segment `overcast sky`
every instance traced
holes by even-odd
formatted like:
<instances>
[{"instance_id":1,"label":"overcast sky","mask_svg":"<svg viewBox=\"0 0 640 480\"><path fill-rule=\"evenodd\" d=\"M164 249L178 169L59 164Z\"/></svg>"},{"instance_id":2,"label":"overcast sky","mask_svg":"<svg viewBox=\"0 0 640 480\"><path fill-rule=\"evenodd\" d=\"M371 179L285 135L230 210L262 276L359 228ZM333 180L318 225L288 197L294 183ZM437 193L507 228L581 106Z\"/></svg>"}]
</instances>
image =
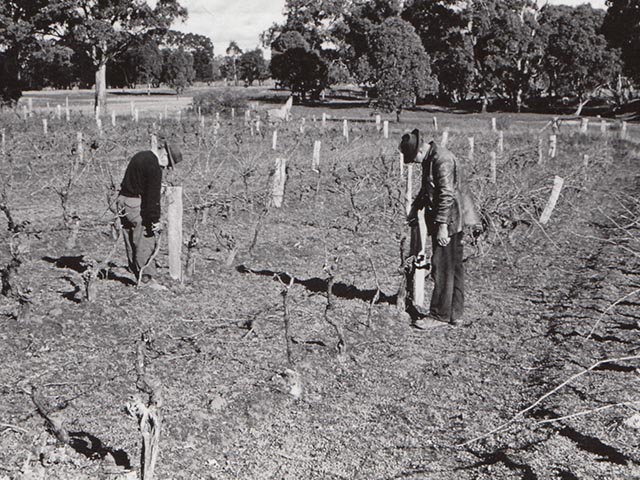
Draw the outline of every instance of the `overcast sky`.
<instances>
[{"instance_id":1,"label":"overcast sky","mask_svg":"<svg viewBox=\"0 0 640 480\"><path fill-rule=\"evenodd\" d=\"M275 22L282 22L285 0L180 0L180 3L189 10L189 18L185 23L173 25L176 30L204 35L212 39L216 55L224 55L230 41L235 41L244 51L251 50L259 46L259 35ZM552 4L561 4L576 5L590 2L595 8L605 8L605 0L592 0L588 2L584 0L548 0Z\"/></svg>"}]
</instances>

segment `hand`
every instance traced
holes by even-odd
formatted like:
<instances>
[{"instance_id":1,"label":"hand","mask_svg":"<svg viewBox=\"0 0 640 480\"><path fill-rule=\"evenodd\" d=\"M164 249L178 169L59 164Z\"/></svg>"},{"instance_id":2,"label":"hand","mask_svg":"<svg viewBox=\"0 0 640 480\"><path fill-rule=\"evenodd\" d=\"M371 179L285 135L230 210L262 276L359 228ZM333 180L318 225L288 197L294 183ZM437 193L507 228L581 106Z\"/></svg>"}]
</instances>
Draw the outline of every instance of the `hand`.
<instances>
[{"instance_id":1,"label":"hand","mask_svg":"<svg viewBox=\"0 0 640 480\"><path fill-rule=\"evenodd\" d=\"M151 230L154 234L160 232L162 228L162 224L159 222L155 222L151 224Z\"/></svg>"},{"instance_id":2,"label":"hand","mask_svg":"<svg viewBox=\"0 0 640 480\"><path fill-rule=\"evenodd\" d=\"M445 247L449 244L450 240L448 232L448 225L445 223L441 223L443 224L439 224L436 238L439 245Z\"/></svg>"}]
</instances>

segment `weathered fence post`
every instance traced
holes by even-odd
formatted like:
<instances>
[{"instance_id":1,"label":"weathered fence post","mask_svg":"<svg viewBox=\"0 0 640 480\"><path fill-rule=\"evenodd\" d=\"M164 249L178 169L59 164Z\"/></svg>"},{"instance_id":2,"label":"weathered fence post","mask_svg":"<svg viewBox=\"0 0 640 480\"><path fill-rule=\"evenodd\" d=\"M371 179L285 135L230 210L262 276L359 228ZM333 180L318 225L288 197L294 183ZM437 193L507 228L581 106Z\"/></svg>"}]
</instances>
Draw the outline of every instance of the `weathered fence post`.
<instances>
[{"instance_id":1,"label":"weathered fence post","mask_svg":"<svg viewBox=\"0 0 640 480\"><path fill-rule=\"evenodd\" d=\"M139 110L136 108L134 112L134 119L137 124L139 121Z\"/></svg>"},{"instance_id":2,"label":"weathered fence post","mask_svg":"<svg viewBox=\"0 0 640 480\"><path fill-rule=\"evenodd\" d=\"M136 119L135 118L135 108L134 103L132 100L130 103L130 115L132 120Z\"/></svg>"},{"instance_id":3,"label":"weathered fence post","mask_svg":"<svg viewBox=\"0 0 640 480\"><path fill-rule=\"evenodd\" d=\"M583 154L583 165L585 168L588 167L589 161L589 155L587 154Z\"/></svg>"},{"instance_id":4,"label":"weathered fence post","mask_svg":"<svg viewBox=\"0 0 640 480\"><path fill-rule=\"evenodd\" d=\"M503 130L500 130L498 133L498 140L497 149L499 154L503 154L504 150L504 134Z\"/></svg>"},{"instance_id":5,"label":"weathered fence post","mask_svg":"<svg viewBox=\"0 0 640 480\"><path fill-rule=\"evenodd\" d=\"M33 100L34 99L30 98L28 100L28 115L31 116L33 115Z\"/></svg>"},{"instance_id":6,"label":"weathered fence post","mask_svg":"<svg viewBox=\"0 0 640 480\"><path fill-rule=\"evenodd\" d=\"M544 163L543 141L542 137L540 137L538 143L538 164L540 165Z\"/></svg>"},{"instance_id":7,"label":"weathered fence post","mask_svg":"<svg viewBox=\"0 0 640 480\"><path fill-rule=\"evenodd\" d=\"M304 117L301 120L301 121L299 129L301 134L305 134L306 120Z\"/></svg>"},{"instance_id":8,"label":"weathered fence post","mask_svg":"<svg viewBox=\"0 0 640 480\"><path fill-rule=\"evenodd\" d=\"M232 107L231 110L231 117L232 123L235 119L235 108Z\"/></svg>"},{"instance_id":9,"label":"weathered fence post","mask_svg":"<svg viewBox=\"0 0 640 480\"><path fill-rule=\"evenodd\" d=\"M322 127L324 128L326 127L326 123L327 117L326 113L322 113Z\"/></svg>"},{"instance_id":10,"label":"weathered fence post","mask_svg":"<svg viewBox=\"0 0 640 480\"><path fill-rule=\"evenodd\" d=\"M589 121L588 119L583 117L582 119L581 117L580 128L580 133L585 134L589 133L588 132L588 125Z\"/></svg>"},{"instance_id":11,"label":"weathered fence post","mask_svg":"<svg viewBox=\"0 0 640 480\"><path fill-rule=\"evenodd\" d=\"M441 145L442 147L446 147L448 142L449 131L446 129L445 129L442 134Z\"/></svg>"},{"instance_id":12,"label":"weathered fence post","mask_svg":"<svg viewBox=\"0 0 640 480\"><path fill-rule=\"evenodd\" d=\"M380 114L376 114L375 118L376 130L378 132L380 131L381 127L381 116Z\"/></svg>"},{"instance_id":13,"label":"weathered fence post","mask_svg":"<svg viewBox=\"0 0 640 480\"><path fill-rule=\"evenodd\" d=\"M410 212L412 203L412 187L413 165L408 163L407 168L407 177L405 197L405 208L407 216Z\"/></svg>"},{"instance_id":14,"label":"weathered fence post","mask_svg":"<svg viewBox=\"0 0 640 480\"><path fill-rule=\"evenodd\" d=\"M557 136L554 134L549 136L549 149L548 156L551 160L552 159L556 157L557 149Z\"/></svg>"},{"instance_id":15,"label":"weathered fence post","mask_svg":"<svg viewBox=\"0 0 640 480\"><path fill-rule=\"evenodd\" d=\"M474 158L474 154L475 144L474 137L468 137L469 149L468 156L468 160L471 164Z\"/></svg>"},{"instance_id":16,"label":"weathered fence post","mask_svg":"<svg viewBox=\"0 0 640 480\"><path fill-rule=\"evenodd\" d=\"M497 131L497 121L495 117L492 117L492 131L495 132Z\"/></svg>"},{"instance_id":17,"label":"weathered fence post","mask_svg":"<svg viewBox=\"0 0 640 480\"><path fill-rule=\"evenodd\" d=\"M112 127L116 127L117 122L116 121L116 114L114 110L112 110L111 115L111 121Z\"/></svg>"},{"instance_id":18,"label":"weathered fence post","mask_svg":"<svg viewBox=\"0 0 640 480\"><path fill-rule=\"evenodd\" d=\"M348 142L349 139L349 132L348 121L347 119L343 119L343 135Z\"/></svg>"},{"instance_id":19,"label":"weathered fence post","mask_svg":"<svg viewBox=\"0 0 640 480\"><path fill-rule=\"evenodd\" d=\"M96 124L99 136L102 137L103 135L103 130L102 119L100 118L96 118Z\"/></svg>"},{"instance_id":20,"label":"weathered fence post","mask_svg":"<svg viewBox=\"0 0 640 480\"><path fill-rule=\"evenodd\" d=\"M625 140L627 136L627 122L625 121L623 121L621 125L620 138L623 140Z\"/></svg>"},{"instance_id":21,"label":"weathered fence post","mask_svg":"<svg viewBox=\"0 0 640 480\"><path fill-rule=\"evenodd\" d=\"M56 116L57 120L61 120L62 116L62 108L60 104L59 103L56 107Z\"/></svg>"},{"instance_id":22,"label":"weathered fence post","mask_svg":"<svg viewBox=\"0 0 640 480\"><path fill-rule=\"evenodd\" d=\"M68 97L65 97L65 112L66 122L69 122L70 120L70 114L69 101Z\"/></svg>"},{"instance_id":23,"label":"weathered fence post","mask_svg":"<svg viewBox=\"0 0 640 480\"><path fill-rule=\"evenodd\" d=\"M157 155L158 155L158 142L157 137L156 135L152 133L151 135L150 148L153 153Z\"/></svg>"},{"instance_id":24,"label":"weathered fence post","mask_svg":"<svg viewBox=\"0 0 640 480\"><path fill-rule=\"evenodd\" d=\"M48 122L46 118L43 118L42 121L43 126L43 130L44 136L48 136Z\"/></svg>"},{"instance_id":25,"label":"weathered fence post","mask_svg":"<svg viewBox=\"0 0 640 480\"><path fill-rule=\"evenodd\" d=\"M278 132L279 131L275 130L273 131L272 140L272 150L277 150Z\"/></svg>"},{"instance_id":26,"label":"weathered fence post","mask_svg":"<svg viewBox=\"0 0 640 480\"><path fill-rule=\"evenodd\" d=\"M554 183L551 194L548 200L547 204L540 217L539 222L540 224L545 225L549 220L556 205L561 191L564 183L564 179L556 175L554 179Z\"/></svg>"},{"instance_id":27,"label":"weathered fence post","mask_svg":"<svg viewBox=\"0 0 640 480\"><path fill-rule=\"evenodd\" d=\"M490 182L494 184L496 183L497 177L497 168L496 153L497 152L493 151L490 154Z\"/></svg>"},{"instance_id":28,"label":"weathered fence post","mask_svg":"<svg viewBox=\"0 0 640 480\"><path fill-rule=\"evenodd\" d=\"M275 169L273 177L271 205L277 208L281 207L283 203L286 180L286 164L287 160L283 158L276 158L275 163Z\"/></svg>"},{"instance_id":29,"label":"weathered fence post","mask_svg":"<svg viewBox=\"0 0 640 480\"><path fill-rule=\"evenodd\" d=\"M435 115L432 119L433 123L434 131L437 131L438 129L438 123L437 118Z\"/></svg>"},{"instance_id":30,"label":"weathered fence post","mask_svg":"<svg viewBox=\"0 0 640 480\"><path fill-rule=\"evenodd\" d=\"M315 142L314 140L313 153L312 168L314 171L319 172L320 158L321 142L320 140L316 140Z\"/></svg>"},{"instance_id":31,"label":"weathered fence post","mask_svg":"<svg viewBox=\"0 0 640 480\"><path fill-rule=\"evenodd\" d=\"M165 192L167 203L168 243L169 265L169 274L172 279L182 281L182 264L181 257L183 238L182 230L183 206L182 196L183 190L183 186L167 186Z\"/></svg>"},{"instance_id":32,"label":"weathered fence post","mask_svg":"<svg viewBox=\"0 0 640 480\"><path fill-rule=\"evenodd\" d=\"M600 123L600 130L602 134L606 134L607 132L607 123L605 119L603 118Z\"/></svg>"},{"instance_id":33,"label":"weathered fence post","mask_svg":"<svg viewBox=\"0 0 640 480\"><path fill-rule=\"evenodd\" d=\"M82 132L77 132L77 151L80 164L84 161L83 152L83 136Z\"/></svg>"},{"instance_id":34,"label":"weathered fence post","mask_svg":"<svg viewBox=\"0 0 640 480\"><path fill-rule=\"evenodd\" d=\"M384 121L383 126L383 135L385 139L388 139L389 137L389 123L388 121Z\"/></svg>"}]
</instances>

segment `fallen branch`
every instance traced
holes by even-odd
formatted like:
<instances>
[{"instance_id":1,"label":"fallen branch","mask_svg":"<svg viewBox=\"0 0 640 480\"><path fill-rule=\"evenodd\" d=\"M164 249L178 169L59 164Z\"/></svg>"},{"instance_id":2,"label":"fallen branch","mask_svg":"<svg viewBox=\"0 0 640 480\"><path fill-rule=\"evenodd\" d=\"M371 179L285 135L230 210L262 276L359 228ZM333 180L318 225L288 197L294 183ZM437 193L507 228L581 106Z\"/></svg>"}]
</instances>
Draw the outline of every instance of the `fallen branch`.
<instances>
[{"instance_id":1,"label":"fallen branch","mask_svg":"<svg viewBox=\"0 0 640 480\"><path fill-rule=\"evenodd\" d=\"M598 319L585 339L585 341L590 339L599 325L601 321L608 312L613 308L628 298L636 294L640 293L640 288L633 291L620 298L606 308L599 317Z\"/></svg>"},{"instance_id":2,"label":"fallen branch","mask_svg":"<svg viewBox=\"0 0 640 480\"><path fill-rule=\"evenodd\" d=\"M59 442L68 445L70 441L69 433L65 429L60 421L51 416L51 413L44 400L40 391L36 386L32 386L31 394L31 398L39 413L45 420L50 430Z\"/></svg>"},{"instance_id":3,"label":"fallen branch","mask_svg":"<svg viewBox=\"0 0 640 480\"><path fill-rule=\"evenodd\" d=\"M590 372L600 366L607 363L622 362L640 359L640 355L632 356L601 360L597 362L588 368L574 375L547 393L540 397L533 403L519 412L509 420L488 432L487 432L455 446L463 447L475 442L493 435L504 430L537 406L549 397L563 388L576 379Z\"/></svg>"},{"instance_id":4,"label":"fallen branch","mask_svg":"<svg viewBox=\"0 0 640 480\"><path fill-rule=\"evenodd\" d=\"M542 420L536 423L536 425L542 425L570 419L578 417L592 414L609 409L622 406L627 406L631 405L640 404L640 400L634 400L636 401L623 402L612 404L607 405L590 410L579 412L572 414L560 417L549 419Z\"/></svg>"}]
</instances>

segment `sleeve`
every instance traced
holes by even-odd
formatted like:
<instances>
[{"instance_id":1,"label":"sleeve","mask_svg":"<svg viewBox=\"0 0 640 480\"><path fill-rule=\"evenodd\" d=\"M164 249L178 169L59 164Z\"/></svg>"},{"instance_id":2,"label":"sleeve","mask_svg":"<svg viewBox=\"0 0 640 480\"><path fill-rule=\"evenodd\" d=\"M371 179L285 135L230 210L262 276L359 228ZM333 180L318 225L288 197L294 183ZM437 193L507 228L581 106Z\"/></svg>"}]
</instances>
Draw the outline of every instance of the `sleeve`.
<instances>
[{"instance_id":1,"label":"sleeve","mask_svg":"<svg viewBox=\"0 0 640 480\"><path fill-rule=\"evenodd\" d=\"M441 155L434 159L433 170L433 177L435 188L435 203L434 208L435 214L434 219L436 223L448 223L450 212L455 200L454 183L454 170L455 166L453 158Z\"/></svg>"},{"instance_id":2,"label":"sleeve","mask_svg":"<svg viewBox=\"0 0 640 480\"><path fill-rule=\"evenodd\" d=\"M141 209L142 222L144 226L149 226L160 221L161 211L161 198L162 176L162 171L159 167L150 169L148 170L144 185L144 190L142 194Z\"/></svg>"}]
</instances>

